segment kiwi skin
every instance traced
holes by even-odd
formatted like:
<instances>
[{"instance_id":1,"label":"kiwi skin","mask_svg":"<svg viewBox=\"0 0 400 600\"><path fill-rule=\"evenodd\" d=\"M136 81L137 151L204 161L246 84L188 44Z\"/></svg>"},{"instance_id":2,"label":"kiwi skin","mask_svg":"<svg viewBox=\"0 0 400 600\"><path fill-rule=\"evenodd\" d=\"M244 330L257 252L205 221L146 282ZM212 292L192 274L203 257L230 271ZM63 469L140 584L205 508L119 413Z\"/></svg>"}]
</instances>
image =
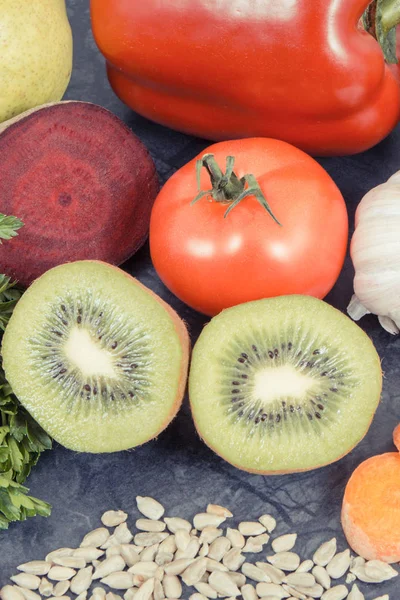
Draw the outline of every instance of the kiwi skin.
<instances>
[{"instance_id":1,"label":"kiwi skin","mask_svg":"<svg viewBox=\"0 0 400 600\"><path fill-rule=\"evenodd\" d=\"M103 265L117 271L129 280L134 281L136 285L146 291L146 293L154 298L167 312L170 316L182 347L182 355L180 375L176 397L169 413L157 431L152 433L149 437L142 441L140 446L155 438L170 424L177 414L182 404L187 382L187 378L190 350L190 340L187 328L184 322L173 309L169 304L135 278L119 268L102 261L88 260L82 262ZM83 452L80 448L69 448L77 452ZM62 268L63 264L53 268L52 271ZM3 347L7 336L7 331L3 337ZM7 372L6 364L4 364L5 370ZM29 289L24 294L29 294Z\"/></svg>"},{"instance_id":2,"label":"kiwi skin","mask_svg":"<svg viewBox=\"0 0 400 600\"><path fill-rule=\"evenodd\" d=\"M267 476L272 475L283 475L295 473L307 472L311 470L309 467L296 469L278 470L269 471L265 470L246 468L237 464L233 461L229 460L224 456L211 444L201 436L201 433L195 418L195 412L192 405L190 389L190 373L188 386L189 390L189 400L191 407L192 417L198 434L203 443L211 449L216 454L221 458L236 468L243 471L254 474ZM340 460L354 449L365 437L373 420L379 404L378 404L369 421L368 426L356 442L342 454L332 461L324 462L317 466L313 467L314 470L322 468ZM235 309L235 307L231 307L221 311L220 315ZM192 354L194 356L196 352L196 348L194 346ZM380 389L380 395L382 391L382 380L381 378ZM204 328L203 331L209 326L209 322ZM245 304L250 305L254 302L249 302ZM341 311L334 309L341 314Z\"/></svg>"}]
</instances>

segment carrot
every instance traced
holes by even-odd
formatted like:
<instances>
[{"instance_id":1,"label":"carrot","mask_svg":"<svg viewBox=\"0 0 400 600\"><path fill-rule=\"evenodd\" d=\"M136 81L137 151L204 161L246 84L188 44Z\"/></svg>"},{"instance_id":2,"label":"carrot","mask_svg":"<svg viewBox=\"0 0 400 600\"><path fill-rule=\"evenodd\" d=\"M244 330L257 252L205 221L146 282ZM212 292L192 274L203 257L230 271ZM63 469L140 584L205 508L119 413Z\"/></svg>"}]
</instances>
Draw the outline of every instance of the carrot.
<instances>
[{"instance_id":1,"label":"carrot","mask_svg":"<svg viewBox=\"0 0 400 600\"><path fill-rule=\"evenodd\" d=\"M400 453L400 423L395 429L393 433L393 440L396 447L399 451Z\"/></svg>"},{"instance_id":2,"label":"carrot","mask_svg":"<svg viewBox=\"0 0 400 600\"><path fill-rule=\"evenodd\" d=\"M372 457L361 464L353 473L346 487L343 503L341 519L343 529L349 544L356 553L368 560L376 559L389 563L400 562L400 455L397 451ZM400 447L400 427L397 427L393 436Z\"/></svg>"}]
</instances>

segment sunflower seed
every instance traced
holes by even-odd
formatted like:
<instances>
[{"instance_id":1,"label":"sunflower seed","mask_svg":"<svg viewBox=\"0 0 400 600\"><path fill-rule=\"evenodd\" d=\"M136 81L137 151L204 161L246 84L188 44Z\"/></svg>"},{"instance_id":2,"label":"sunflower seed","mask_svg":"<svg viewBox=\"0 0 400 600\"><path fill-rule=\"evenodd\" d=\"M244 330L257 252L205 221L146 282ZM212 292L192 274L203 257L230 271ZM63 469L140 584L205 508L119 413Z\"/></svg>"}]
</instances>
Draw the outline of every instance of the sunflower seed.
<instances>
[{"instance_id":1,"label":"sunflower seed","mask_svg":"<svg viewBox=\"0 0 400 600\"><path fill-rule=\"evenodd\" d=\"M198 558L188 566L182 574L181 577L183 581L186 585L191 586L199 582L201 578L207 569L208 559L204 557L205 558Z\"/></svg>"},{"instance_id":2,"label":"sunflower seed","mask_svg":"<svg viewBox=\"0 0 400 600\"><path fill-rule=\"evenodd\" d=\"M397 570L395 570L388 564L378 560L372 560L365 563L365 572L367 576L372 579L378 583L391 579L398 576Z\"/></svg>"},{"instance_id":3,"label":"sunflower seed","mask_svg":"<svg viewBox=\"0 0 400 600\"><path fill-rule=\"evenodd\" d=\"M258 543L254 541L256 538L261 536L257 536L255 537L249 537L246 541L246 543L242 550L243 553L258 553L262 552L263 548L263 545Z\"/></svg>"},{"instance_id":4,"label":"sunflower seed","mask_svg":"<svg viewBox=\"0 0 400 600\"><path fill-rule=\"evenodd\" d=\"M178 550L185 551L191 540L191 536L189 532L183 529L179 529L175 534L175 539L176 545Z\"/></svg>"},{"instance_id":5,"label":"sunflower seed","mask_svg":"<svg viewBox=\"0 0 400 600\"><path fill-rule=\"evenodd\" d=\"M206 511L207 513L227 518L229 518L233 517L233 514L226 508L222 506L213 504L208 504Z\"/></svg>"},{"instance_id":6,"label":"sunflower seed","mask_svg":"<svg viewBox=\"0 0 400 600\"><path fill-rule=\"evenodd\" d=\"M314 554L313 560L316 565L326 567L331 560L332 560L336 553L337 547L337 542L336 537L326 542L321 545Z\"/></svg>"},{"instance_id":7,"label":"sunflower seed","mask_svg":"<svg viewBox=\"0 0 400 600\"><path fill-rule=\"evenodd\" d=\"M50 597L49 600L70 600L70 597L67 595L63 595L65 596L54 597Z\"/></svg>"},{"instance_id":8,"label":"sunflower seed","mask_svg":"<svg viewBox=\"0 0 400 600\"><path fill-rule=\"evenodd\" d=\"M174 535L170 535L162 541L159 546L159 552L163 552L170 553L174 554L177 549L176 544L175 537Z\"/></svg>"},{"instance_id":9,"label":"sunflower seed","mask_svg":"<svg viewBox=\"0 0 400 600\"><path fill-rule=\"evenodd\" d=\"M209 526L217 527L226 520L226 517L220 516L214 514L204 513L199 513L194 516L193 523L194 527L200 531Z\"/></svg>"},{"instance_id":10,"label":"sunflower seed","mask_svg":"<svg viewBox=\"0 0 400 600\"><path fill-rule=\"evenodd\" d=\"M164 569L166 574L176 575L180 575L181 574L194 562L193 559L178 559L166 565Z\"/></svg>"},{"instance_id":11,"label":"sunflower seed","mask_svg":"<svg viewBox=\"0 0 400 600\"><path fill-rule=\"evenodd\" d=\"M103 546L110 537L109 531L105 528L98 528L85 535L79 547L94 547L99 548L97 547Z\"/></svg>"},{"instance_id":12,"label":"sunflower seed","mask_svg":"<svg viewBox=\"0 0 400 600\"><path fill-rule=\"evenodd\" d=\"M115 594L112 592L108 592L106 595L106 600L122 600L121 596L117 595L119 594Z\"/></svg>"},{"instance_id":13,"label":"sunflower seed","mask_svg":"<svg viewBox=\"0 0 400 600\"><path fill-rule=\"evenodd\" d=\"M121 557L122 557L128 567L130 567L140 561L139 553L134 545L130 544L122 544L119 548Z\"/></svg>"},{"instance_id":14,"label":"sunflower seed","mask_svg":"<svg viewBox=\"0 0 400 600\"><path fill-rule=\"evenodd\" d=\"M288 598L289 594L279 585L272 583L267 583L261 582L263 583L258 583L256 587L256 591L259 597L271 596L279 599Z\"/></svg>"},{"instance_id":15,"label":"sunflower seed","mask_svg":"<svg viewBox=\"0 0 400 600\"><path fill-rule=\"evenodd\" d=\"M225 555L231 548L231 542L225 537L219 537L211 544L208 553L208 557L217 561L221 561Z\"/></svg>"},{"instance_id":16,"label":"sunflower seed","mask_svg":"<svg viewBox=\"0 0 400 600\"><path fill-rule=\"evenodd\" d=\"M95 587L93 590L93 594L97 596L97 600L105 600L106 596L106 593L104 589L100 587Z\"/></svg>"},{"instance_id":17,"label":"sunflower seed","mask_svg":"<svg viewBox=\"0 0 400 600\"><path fill-rule=\"evenodd\" d=\"M166 598L172 598L177 599L181 597L182 593L182 586L177 576L175 575L165 575L162 582L163 587Z\"/></svg>"},{"instance_id":18,"label":"sunflower seed","mask_svg":"<svg viewBox=\"0 0 400 600\"><path fill-rule=\"evenodd\" d=\"M39 594L32 590L26 588L22 588L18 586L15 586L18 590L24 596L25 600L41 600L41 596Z\"/></svg>"},{"instance_id":19,"label":"sunflower seed","mask_svg":"<svg viewBox=\"0 0 400 600\"><path fill-rule=\"evenodd\" d=\"M387 594L384 595L376 598L373 600L389 600L389 595Z\"/></svg>"},{"instance_id":20,"label":"sunflower seed","mask_svg":"<svg viewBox=\"0 0 400 600\"><path fill-rule=\"evenodd\" d=\"M295 572L290 574L285 578L285 582L291 586L298 587L298 586L303 587L312 587L316 584L316 580L313 574L309 573L299 573Z\"/></svg>"},{"instance_id":21,"label":"sunflower seed","mask_svg":"<svg viewBox=\"0 0 400 600\"><path fill-rule=\"evenodd\" d=\"M133 535L129 529L125 521L116 527L113 534L101 547L105 548L109 547L113 545L125 544L129 544L133 539ZM143 545L139 543L138 545Z\"/></svg>"},{"instance_id":22,"label":"sunflower seed","mask_svg":"<svg viewBox=\"0 0 400 600\"><path fill-rule=\"evenodd\" d=\"M216 599L218 595L216 591L206 582L200 582L196 584L194 584L195 589L200 593L210 599Z\"/></svg>"},{"instance_id":23,"label":"sunflower seed","mask_svg":"<svg viewBox=\"0 0 400 600\"><path fill-rule=\"evenodd\" d=\"M363 558L359 556L352 558L350 567L350 571L353 572L353 569L356 568L356 569L361 566L365 567L366 560Z\"/></svg>"},{"instance_id":24,"label":"sunflower seed","mask_svg":"<svg viewBox=\"0 0 400 600\"><path fill-rule=\"evenodd\" d=\"M193 537L190 541L186 549L184 550L178 550L176 553L175 557L176 559L185 558L194 558L197 556L200 546L199 538Z\"/></svg>"},{"instance_id":25,"label":"sunflower seed","mask_svg":"<svg viewBox=\"0 0 400 600\"><path fill-rule=\"evenodd\" d=\"M157 565L162 566L166 565L172 562L175 556L171 553L162 552L158 552L156 556L154 561Z\"/></svg>"},{"instance_id":26,"label":"sunflower seed","mask_svg":"<svg viewBox=\"0 0 400 600\"><path fill-rule=\"evenodd\" d=\"M346 577L346 584L350 584L356 581L357 578L355 574L351 572L349 572Z\"/></svg>"},{"instance_id":27,"label":"sunflower seed","mask_svg":"<svg viewBox=\"0 0 400 600\"><path fill-rule=\"evenodd\" d=\"M53 564L61 566L74 568L79 569L86 567L86 561L83 557L69 556L55 556L53 559Z\"/></svg>"},{"instance_id":28,"label":"sunflower seed","mask_svg":"<svg viewBox=\"0 0 400 600\"><path fill-rule=\"evenodd\" d=\"M77 573L73 568L58 566L53 566L50 570L48 574L48 578L55 581L62 581L70 579Z\"/></svg>"},{"instance_id":29,"label":"sunflower seed","mask_svg":"<svg viewBox=\"0 0 400 600\"><path fill-rule=\"evenodd\" d=\"M167 518L167 516L164 520L166 524L168 529L170 532L175 534L179 529L183 529L189 532L191 531L192 527L190 522L184 519L177 517Z\"/></svg>"},{"instance_id":30,"label":"sunflower seed","mask_svg":"<svg viewBox=\"0 0 400 600\"><path fill-rule=\"evenodd\" d=\"M266 527L258 522L254 522L248 521L239 523L238 529L240 533L244 536L256 536L262 534L266 532Z\"/></svg>"},{"instance_id":31,"label":"sunflower seed","mask_svg":"<svg viewBox=\"0 0 400 600\"><path fill-rule=\"evenodd\" d=\"M295 545L297 538L297 534L286 534L275 538L272 542L272 548L275 553L286 552L291 550Z\"/></svg>"},{"instance_id":32,"label":"sunflower seed","mask_svg":"<svg viewBox=\"0 0 400 600\"><path fill-rule=\"evenodd\" d=\"M158 567L157 563L150 561L145 561L137 563L128 569L128 572L137 575L141 575L146 579L154 577Z\"/></svg>"},{"instance_id":33,"label":"sunflower seed","mask_svg":"<svg viewBox=\"0 0 400 600\"><path fill-rule=\"evenodd\" d=\"M133 600L133 599L137 592L137 588L131 588L127 590L124 595L124 600ZM98 600L93 594L92 597L91 596L90 600Z\"/></svg>"},{"instance_id":34,"label":"sunflower seed","mask_svg":"<svg viewBox=\"0 0 400 600\"><path fill-rule=\"evenodd\" d=\"M125 567L125 562L122 556L113 556L101 562L99 566L96 569L93 575L93 580L100 579L105 577L115 572L122 571Z\"/></svg>"},{"instance_id":35,"label":"sunflower seed","mask_svg":"<svg viewBox=\"0 0 400 600\"><path fill-rule=\"evenodd\" d=\"M117 555L120 555L120 551L121 547L120 545L113 545L109 547L108 547L105 553L106 558Z\"/></svg>"},{"instance_id":36,"label":"sunflower seed","mask_svg":"<svg viewBox=\"0 0 400 600\"><path fill-rule=\"evenodd\" d=\"M193 593L189 598L189 600L207 600L207 597L206 597L200 593Z\"/></svg>"},{"instance_id":37,"label":"sunflower seed","mask_svg":"<svg viewBox=\"0 0 400 600\"><path fill-rule=\"evenodd\" d=\"M71 592L77 595L79 595L88 590L92 582L93 568L94 567L90 566L80 570L77 574L71 581Z\"/></svg>"},{"instance_id":38,"label":"sunflower seed","mask_svg":"<svg viewBox=\"0 0 400 600\"><path fill-rule=\"evenodd\" d=\"M348 597L348 592L349 594L347 587L343 585L337 585L324 592L322 596L322 600L343 600Z\"/></svg>"},{"instance_id":39,"label":"sunflower seed","mask_svg":"<svg viewBox=\"0 0 400 600\"><path fill-rule=\"evenodd\" d=\"M149 600L152 596L154 589L155 581L153 578L149 578L145 583L143 583L135 595L135 600Z\"/></svg>"},{"instance_id":40,"label":"sunflower seed","mask_svg":"<svg viewBox=\"0 0 400 600\"><path fill-rule=\"evenodd\" d=\"M87 598L88 593L87 590L83 592L77 596L75 600L86 600Z\"/></svg>"},{"instance_id":41,"label":"sunflower seed","mask_svg":"<svg viewBox=\"0 0 400 600\"><path fill-rule=\"evenodd\" d=\"M199 538L200 544L207 543L211 544L216 539L222 536L223 532L223 530L212 526L206 526L202 531ZM228 535L229 529L228 527L227 534L228 539L230 539ZM243 546L244 544L244 538L243 540Z\"/></svg>"},{"instance_id":42,"label":"sunflower seed","mask_svg":"<svg viewBox=\"0 0 400 600\"><path fill-rule=\"evenodd\" d=\"M344 576L344 575L348 570L350 566L351 562L351 557L349 548L346 550L335 555L331 560L326 567L328 573L332 579L338 579Z\"/></svg>"},{"instance_id":43,"label":"sunflower seed","mask_svg":"<svg viewBox=\"0 0 400 600\"><path fill-rule=\"evenodd\" d=\"M300 557L296 553L290 552L281 552L283 553L278 553L274 555L267 557L268 562L274 566L285 571L295 571L299 567L300 563Z\"/></svg>"},{"instance_id":44,"label":"sunflower seed","mask_svg":"<svg viewBox=\"0 0 400 600\"><path fill-rule=\"evenodd\" d=\"M240 589L243 599L244 600L258 600L258 596L256 592L256 590L254 586L250 584L246 584Z\"/></svg>"},{"instance_id":45,"label":"sunflower seed","mask_svg":"<svg viewBox=\"0 0 400 600\"><path fill-rule=\"evenodd\" d=\"M165 598L165 594L164 589L162 584L160 580L155 579L153 596L154 600L162 600Z\"/></svg>"},{"instance_id":46,"label":"sunflower seed","mask_svg":"<svg viewBox=\"0 0 400 600\"><path fill-rule=\"evenodd\" d=\"M56 597L60 597L65 595L66 593L70 588L71 583L70 579L65 581L61 581L56 584L53 589L53 596Z\"/></svg>"},{"instance_id":47,"label":"sunflower seed","mask_svg":"<svg viewBox=\"0 0 400 600\"><path fill-rule=\"evenodd\" d=\"M237 586L239 588L246 584L246 578L244 574L237 572L227 572L227 573L231 579Z\"/></svg>"},{"instance_id":48,"label":"sunflower seed","mask_svg":"<svg viewBox=\"0 0 400 600\"><path fill-rule=\"evenodd\" d=\"M128 516L123 510L113 511L111 510L104 513L101 518L102 523L107 527L115 527L126 521Z\"/></svg>"},{"instance_id":49,"label":"sunflower seed","mask_svg":"<svg viewBox=\"0 0 400 600\"><path fill-rule=\"evenodd\" d=\"M296 587L296 591L297 591L304 594L307 598L311 597L312 598L320 598L322 597L324 592L324 588L319 584L315 584L314 586L310 587L304 587L298 586Z\"/></svg>"},{"instance_id":50,"label":"sunflower seed","mask_svg":"<svg viewBox=\"0 0 400 600\"><path fill-rule=\"evenodd\" d=\"M140 518L136 522L136 528L143 531L150 532L161 532L166 529L166 525L164 522L156 520Z\"/></svg>"},{"instance_id":51,"label":"sunflower seed","mask_svg":"<svg viewBox=\"0 0 400 600\"><path fill-rule=\"evenodd\" d=\"M137 496L136 501L138 510L145 516L150 519L156 520L161 519L164 514L165 510L163 506L156 500L150 497L145 497Z\"/></svg>"},{"instance_id":52,"label":"sunflower seed","mask_svg":"<svg viewBox=\"0 0 400 600\"><path fill-rule=\"evenodd\" d=\"M20 587L32 590L37 590L40 585L40 581L41 581L39 577L35 575L26 573L21 573L14 576L10 577L11 581L12 581Z\"/></svg>"},{"instance_id":53,"label":"sunflower seed","mask_svg":"<svg viewBox=\"0 0 400 600\"><path fill-rule=\"evenodd\" d=\"M232 548L224 556L222 561L224 566L225 566L231 571L237 571L246 560L239 548Z\"/></svg>"},{"instance_id":54,"label":"sunflower seed","mask_svg":"<svg viewBox=\"0 0 400 600\"><path fill-rule=\"evenodd\" d=\"M45 561L48 562L52 562L54 556L71 556L75 553L75 549L69 548L61 548L56 550L52 551L45 557Z\"/></svg>"},{"instance_id":55,"label":"sunflower seed","mask_svg":"<svg viewBox=\"0 0 400 600\"><path fill-rule=\"evenodd\" d=\"M137 545L147 547L156 544L160 543L168 537L168 533L164 532L156 533L151 533L146 532L140 533L135 535L134 539L134 543Z\"/></svg>"},{"instance_id":56,"label":"sunflower seed","mask_svg":"<svg viewBox=\"0 0 400 600\"><path fill-rule=\"evenodd\" d=\"M365 600L364 594L360 591L357 585L358 584L354 584L350 593L348 596L347 600Z\"/></svg>"},{"instance_id":57,"label":"sunflower seed","mask_svg":"<svg viewBox=\"0 0 400 600\"><path fill-rule=\"evenodd\" d=\"M256 562L256 566L263 570L272 582L278 585L282 583L285 577L285 573L278 568L266 563L262 562Z\"/></svg>"},{"instance_id":58,"label":"sunflower seed","mask_svg":"<svg viewBox=\"0 0 400 600\"><path fill-rule=\"evenodd\" d=\"M200 556L204 557L208 555L209 549L209 544L206 542L204 542L201 547L199 551L199 556Z\"/></svg>"},{"instance_id":59,"label":"sunflower seed","mask_svg":"<svg viewBox=\"0 0 400 600\"><path fill-rule=\"evenodd\" d=\"M74 551L72 556L80 558L82 558L87 562L91 562L99 558L103 555L104 555L104 551L94 547L87 547L83 548L79 548L75 550Z\"/></svg>"},{"instance_id":60,"label":"sunflower seed","mask_svg":"<svg viewBox=\"0 0 400 600\"><path fill-rule=\"evenodd\" d=\"M224 565L220 563L219 562L209 558L207 558L207 568L206 570L210 572L217 571L226 572L230 570Z\"/></svg>"},{"instance_id":61,"label":"sunflower seed","mask_svg":"<svg viewBox=\"0 0 400 600\"><path fill-rule=\"evenodd\" d=\"M30 561L32 562L25 563L18 566L17 569L28 574L39 575L46 575L52 566L48 562L44 561Z\"/></svg>"},{"instance_id":62,"label":"sunflower seed","mask_svg":"<svg viewBox=\"0 0 400 600\"><path fill-rule=\"evenodd\" d=\"M43 596L48 597L52 596L53 592L53 584L46 579L47 578L42 578L41 581L38 591Z\"/></svg>"},{"instance_id":63,"label":"sunflower seed","mask_svg":"<svg viewBox=\"0 0 400 600\"><path fill-rule=\"evenodd\" d=\"M240 591L236 584L232 580L227 573L222 572L218 571L214 571L210 574L209 581L209 585L219 594L223 597L233 596L234 597L240 595Z\"/></svg>"},{"instance_id":64,"label":"sunflower seed","mask_svg":"<svg viewBox=\"0 0 400 600\"><path fill-rule=\"evenodd\" d=\"M253 542L262 546L268 544L270 538L269 534L266 533L255 536L250 536L247 540L247 542Z\"/></svg>"},{"instance_id":65,"label":"sunflower seed","mask_svg":"<svg viewBox=\"0 0 400 600\"><path fill-rule=\"evenodd\" d=\"M22 593L18 590L16 586L7 585L0 589L0 597L4 600L24 600L24 597Z\"/></svg>"},{"instance_id":66,"label":"sunflower seed","mask_svg":"<svg viewBox=\"0 0 400 600\"><path fill-rule=\"evenodd\" d=\"M165 574L164 568L162 567L158 567L155 574L155 580L163 581L162 580Z\"/></svg>"},{"instance_id":67,"label":"sunflower seed","mask_svg":"<svg viewBox=\"0 0 400 600\"><path fill-rule=\"evenodd\" d=\"M309 572L314 566L314 565L313 561L309 559L310 560L306 560L301 563L296 571L297 572L301 573L302 572Z\"/></svg>"},{"instance_id":68,"label":"sunflower seed","mask_svg":"<svg viewBox=\"0 0 400 600\"><path fill-rule=\"evenodd\" d=\"M265 527L268 532L268 533L272 533L276 527L276 520L270 515L266 514L264 515L263 515L258 519L261 524Z\"/></svg>"},{"instance_id":69,"label":"sunflower seed","mask_svg":"<svg viewBox=\"0 0 400 600\"><path fill-rule=\"evenodd\" d=\"M299 600L308 600L309 596L308 598L304 593L298 591L298 588L293 588L293 587L283 583L282 587L290 596L295 598Z\"/></svg>"},{"instance_id":70,"label":"sunflower seed","mask_svg":"<svg viewBox=\"0 0 400 600\"><path fill-rule=\"evenodd\" d=\"M101 583L111 588L119 590L127 590L133 586L133 577L132 573L124 571L120 571L111 574L101 580Z\"/></svg>"},{"instance_id":71,"label":"sunflower seed","mask_svg":"<svg viewBox=\"0 0 400 600\"><path fill-rule=\"evenodd\" d=\"M242 573L247 577L257 582L270 582L269 578L263 570L259 568L255 565L251 563L245 562L241 568Z\"/></svg>"},{"instance_id":72,"label":"sunflower seed","mask_svg":"<svg viewBox=\"0 0 400 600\"><path fill-rule=\"evenodd\" d=\"M313 568L312 573L315 578L316 582L323 586L325 589L329 589L331 586L331 579L326 569L325 568L318 565L317 565Z\"/></svg>"},{"instance_id":73,"label":"sunflower seed","mask_svg":"<svg viewBox=\"0 0 400 600\"><path fill-rule=\"evenodd\" d=\"M146 547L140 554L140 561L148 562L153 561L159 549L159 544L153 544L153 545Z\"/></svg>"}]
</instances>

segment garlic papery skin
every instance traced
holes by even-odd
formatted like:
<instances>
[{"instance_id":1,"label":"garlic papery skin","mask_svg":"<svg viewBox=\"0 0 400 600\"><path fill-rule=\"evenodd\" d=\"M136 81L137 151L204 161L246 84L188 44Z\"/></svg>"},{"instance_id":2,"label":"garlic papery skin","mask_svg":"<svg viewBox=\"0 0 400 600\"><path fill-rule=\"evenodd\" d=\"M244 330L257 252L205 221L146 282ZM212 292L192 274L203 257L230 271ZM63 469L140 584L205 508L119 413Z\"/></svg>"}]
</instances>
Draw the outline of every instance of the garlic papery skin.
<instances>
[{"instance_id":1,"label":"garlic papery skin","mask_svg":"<svg viewBox=\"0 0 400 600\"><path fill-rule=\"evenodd\" d=\"M393 334L398 334L400 330L400 170L385 183L378 186L367 193L361 201L356 211L355 232L352 238L350 252L355 270L354 289L355 293L347 309L350 316L355 320L359 320L363 315L370 313L378 315L380 323L384 329Z\"/></svg>"}]
</instances>

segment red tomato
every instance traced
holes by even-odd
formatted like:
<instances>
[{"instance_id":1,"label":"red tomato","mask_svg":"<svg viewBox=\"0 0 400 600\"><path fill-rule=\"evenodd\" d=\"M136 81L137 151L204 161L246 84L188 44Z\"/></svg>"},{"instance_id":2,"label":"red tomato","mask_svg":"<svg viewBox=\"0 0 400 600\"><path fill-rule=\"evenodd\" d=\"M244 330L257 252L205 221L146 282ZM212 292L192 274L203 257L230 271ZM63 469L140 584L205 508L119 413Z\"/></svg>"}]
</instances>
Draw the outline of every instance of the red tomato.
<instances>
[{"instance_id":1,"label":"red tomato","mask_svg":"<svg viewBox=\"0 0 400 600\"><path fill-rule=\"evenodd\" d=\"M282 141L263 138L254 138L219 143L209 147L205 153L213 154L218 165L224 172L227 155L235 157L234 172L239 179L248 174L254 175L274 215L282 225L277 224L253 194L245 197L224 217L231 203L216 201L209 192L193 205L192 200L197 196L196 165L203 153L176 172L164 186L154 204L150 226L150 246L153 263L161 279L174 294L190 306L202 313L213 315L228 307L256 299L287 294L304 294L322 298L330 291L339 276L346 253L348 234L348 217L343 197L332 179L316 161L302 151ZM204 167L201 174L201 190L211 190L210 177Z\"/></svg>"}]
</instances>

